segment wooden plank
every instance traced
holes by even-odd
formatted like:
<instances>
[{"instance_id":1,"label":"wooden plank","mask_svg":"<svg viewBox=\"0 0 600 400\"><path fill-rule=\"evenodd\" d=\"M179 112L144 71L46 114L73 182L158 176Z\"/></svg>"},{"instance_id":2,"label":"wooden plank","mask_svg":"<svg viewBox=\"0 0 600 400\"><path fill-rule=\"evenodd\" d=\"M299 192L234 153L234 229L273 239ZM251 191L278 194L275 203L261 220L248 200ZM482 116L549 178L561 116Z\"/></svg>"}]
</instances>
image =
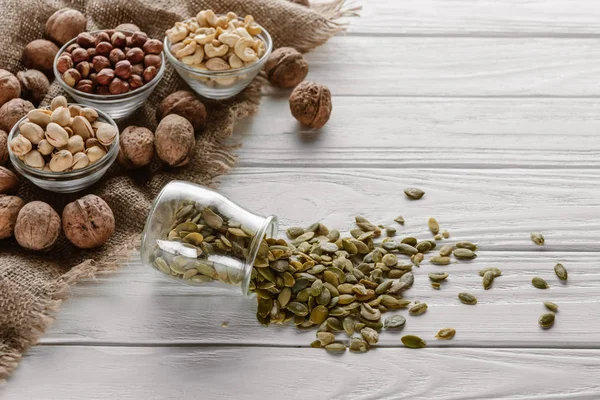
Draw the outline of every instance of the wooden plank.
<instances>
[{"instance_id":1,"label":"wooden plank","mask_svg":"<svg viewBox=\"0 0 600 400\"><path fill-rule=\"evenodd\" d=\"M409 316L406 310L395 311L408 319L402 332L381 332L380 345L386 347L399 347L401 334L417 334L430 341L430 346L471 347L519 347L600 348L596 335L600 313L600 274L597 269L597 253L482 252L474 262L462 262L446 267L437 267L427 263L415 269L415 285L404 293L404 298L426 302L430 307L423 316ZM297 331L292 325L263 328L255 319L256 300L243 298L240 293L219 288L203 287L189 287L168 279L137 262L114 275L99 278L99 283L90 282L75 286L73 301L65 303L55 323L42 340L43 344L142 344L146 345L211 344L246 346L308 346L315 336L315 331ZM538 317L547 311L541 303L545 300L552 300L560 306L555 325L551 330L541 330L537 323ZM477 270L492 265L501 268L504 274L495 280L492 290L484 291ZM427 276L430 271L447 271L451 275L439 291L431 288ZM458 333L453 341L434 341L433 337L442 327L454 327ZM480 301L476 306L462 305L457 298L457 292L472 292ZM562 284L554 274L553 267L559 261L569 269L569 281ZM535 289L530 283L533 276L543 276L552 287L546 290ZM228 327L220 326L227 321Z\"/></svg>"},{"instance_id":2,"label":"wooden plank","mask_svg":"<svg viewBox=\"0 0 600 400\"><path fill-rule=\"evenodd\" d=\"M377 349L365 354L330 355L319 349L245 348L212 348L68 347L42 346L32 350L6 386L0 389L0 395L10 400L39 399L120 399L124 400L211 399L324 399L512 399L566 398L573 399L592 399L600 396L600 354L599 350L473 349Z\"/></svg>"},{"instance_id":3,"label":"wooden plank","mask_svg":"<svg viewBox=\"0 0 600 400\"><path fill-rule=\"evenodd\" d=\"M236 128L236 133L247 137L239 151L239 166L290 167L316 166L329 167L382 167L488 168L527 167L543 168L552 167L568 168L595 167L600 165L600 122L598 115L600 100L592 99L487 99L366 97L362 98L335 96L333 100L333 115L316 139L308 139L311 131L301 127L290 113L287 98L266 97L257 115L241 122Z\"/></svg>"},{"instance_id":4,"label":"wooden plank","mask_svg":"<svg viewBox=\"0 0 600 400\"><path fill-rule=\"evenodd\" d=\"M583 37L600 34L600 30L597 22L600 18L600 10L594 1L584 0L565 1L561 0L479 0L475 2L468 0L405 0L401 1L372 1L360 2L363 8L360 18L351 18L349 29L350 34L398 35L513 36L576 36Z\"/></svg>"},{"instance_id":5,"label":"wooden plank","mask_svg":"<svg viewBox=\"0 0 600 400\"><path fill-rule=\"evenodd\" d=\"M568 39L462 38L432 37L405 38L391 37L360 37L340 36L334 38L318 50L308 54L307 59L310 65L309 79L328 85L334 95L371 96L461 96L472 97L495 96L527 97L534 96L599 96L600 86L596 79L600 62L600 55L596 51L596 40Z\"/></svg>"}]
</instances>

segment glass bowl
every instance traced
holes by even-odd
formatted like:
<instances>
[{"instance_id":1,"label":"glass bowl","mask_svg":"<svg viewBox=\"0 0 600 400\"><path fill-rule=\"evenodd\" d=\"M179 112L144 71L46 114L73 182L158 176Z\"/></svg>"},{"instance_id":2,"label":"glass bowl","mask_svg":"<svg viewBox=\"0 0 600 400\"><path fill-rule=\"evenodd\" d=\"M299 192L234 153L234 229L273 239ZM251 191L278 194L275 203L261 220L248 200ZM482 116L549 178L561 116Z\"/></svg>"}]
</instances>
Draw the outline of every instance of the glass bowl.
<instances>
[{"instance_id":1,"label":"glass bowl","mask_svg":"<svg viewBox=\"0 0 600 400\"><path fill-rule=\"evenodd\" d=\"M104 157L95 163L76 171L58 172L42 171L26 165L20 158L13 153L8 145L9 157L16 171L37 186L46 190L58 193L71 193L80 191L96 183L105 173L117 158L119 151L119 134L118 127L113 119L108 115L100 110L95 109L98 113L98 120L102 122L109 123L117 129L117 136ZM12 139L20 134L19 125L28 117L25 116L15 124L10 133L8 139L9 144ZM83 106L80 104L70 104Z\"/></svg>"},{"instance_id":2,"label":"glass bowl","mask_svg":"<svg viewBox=\"0 0 600 400\"><path fill-rule=\"evenodd\" d=\"M192 89L200 95L206 98L220 100L232 97L239 93L249 85L263 67L271 53L273 44L271 37L264 27L259 25L263 31L257 37L265 43L266 53L255 63L238 69L222 71L213 71L196 69L181 62L171 53L171 43L166 36L164 40L164 48L163 52L168 60L174 67L178 73Z\"/></svg>"},{"instance_id":3,"label":"glass bowl","mask_svg":"<svg viewBox=\"0 0 600 400\"><path fill-rule=\"evenodd\" d=\"M129 116L137 109L142 106L164 76L165 68L165 61L164 50L161 54L161 65L157 74L153 80L141 87L127 93L116 95L102 95L86 93L75 89L65 83L57 68L58 59L71 44L75 43L77 38L74 38L63 46L59 51L55 57L53 69L56 80L69 95L79 103L87 105L104 112L109 116L115 119L120 119ZM103 30L88 32L92 35L103 31ZM127 35L131 35L133 32L120 31Z\"/></svg>"},{"instance_id":4,"label":"glass bowl","mask_svg":"<svg viewBox=\"0 0 600 400\"><path fill-rule=\"evenodd\" d=\"M275 237L278 232L278 222L275 216L262 217L241 207L222 195L202 186L182 181L173 181L168 184L157 197L148 216L142 237L141 254L143 264L168 277L189 285L228 287L250 297L249 285L254 263L257 257L266 257L264 253L266 242L262 239Z\"/></svg>"}]
</instances>

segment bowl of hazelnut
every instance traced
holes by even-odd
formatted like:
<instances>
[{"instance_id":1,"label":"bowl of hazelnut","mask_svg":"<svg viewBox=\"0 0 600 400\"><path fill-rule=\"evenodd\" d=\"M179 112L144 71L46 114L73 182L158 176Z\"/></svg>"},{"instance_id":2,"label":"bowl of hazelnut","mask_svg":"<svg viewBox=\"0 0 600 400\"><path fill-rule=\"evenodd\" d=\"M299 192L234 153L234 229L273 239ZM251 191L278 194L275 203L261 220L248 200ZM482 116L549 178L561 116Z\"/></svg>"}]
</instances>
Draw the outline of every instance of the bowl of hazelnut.
<instances>
[{"instance_id":1,"label":"bowl of hazelnut","mask_svg":"<svg viewBox=\"0 0 600 400\"><path fill-rule=\"evenodd\" d=\"M142 105L163 77L165 67L163 51L163 43L159 40L151 39L143 32L133 32L109 30L81 33L62 47L57 54L54 63L54 73L59 83L78 103L87 104L106 113L111 117L117 119L125 117L131 114Z\"/></svg>"},{"instance_id":2,"label":"bowl of hazelnut","mask_svg":"<svg viewBox=\"0 0 600 400\"><path fill-rule=\"evenodd\" d=\"M117 158L119 151L119 129L115 122L106 113L88 106L77 104L68 104L65 97L59 96L53 99L50 107L34 109L14 125L8 137L8 150L10 159L16 171L40 188L59 193L70 193L82 190L97 182L105 173Z\"/></svg>"},{"instance_id":3,"label":"bowl of hazelnut","mask_svg":"<svg viewBox=\"0 0 600 400\"><path fill-rule=\"evenodd\" d=\"M164 51L167 59L192 89L202 96L212 99L225 99L236 95L249 85L263 67L272 51L272 40L268 32L254 21L253 17L249 15L242 19L232 12L222 15L217 15L211 10L202 10L195 17L178 23L166 31L164 42Z\"/></svg>"}]
</instances>

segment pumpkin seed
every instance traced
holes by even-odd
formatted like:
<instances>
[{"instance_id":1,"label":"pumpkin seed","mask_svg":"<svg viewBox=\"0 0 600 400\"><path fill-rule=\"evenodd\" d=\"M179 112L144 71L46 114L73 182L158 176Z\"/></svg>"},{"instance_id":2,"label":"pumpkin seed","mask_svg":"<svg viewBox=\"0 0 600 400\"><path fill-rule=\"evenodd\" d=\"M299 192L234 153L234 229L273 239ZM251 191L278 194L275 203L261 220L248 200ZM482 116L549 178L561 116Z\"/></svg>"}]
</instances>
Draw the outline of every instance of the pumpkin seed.
<instances>
[{"instance_id":1,"label":"pumpkin seed","mask_svg":"<svg viewBox=\"0 0 600 400\"><path fill-rule=\"evenodd\" d=\"M545 280L539 277L535 277L533 278L532 279L532 285L537 288L540 289L547 289L549 286Z\"/></svg>"},{"instance_id":2,"label":"pumpkin seed","mask_svg":"<svg viewBox=\"0 0 600 400\"><path fill-rule=\"evenodd\" d=\"M439 232L439 224L435 218L431 217L428 221L428 226L431 232L435 235L437 235Z\"/></svg>"},{"instance_id":3,"label":"pumpkin seed","mask_svg":"<svg viewBox=\"0 0 600 400\"><path fill-rule=\"evenodd\" d=\"M284 308L286 307L290 300L292 295L292 290L288 287L282 289L280 293L278 295L278 301L281 307Z\"/></svg>"},{"instance_id":4,"label":"pumpkin seed","mask_svg":"<svg viewBox=\"0 0 600 400\"><path fill-rule=\"evenodd\" d=\"M379 337L378 332L373 329L368 327L364 327L360 332L365 341L370 345L376 344L378 341Z\"/></svg>"},{"instance_id":5,"label":"pumpkin seed","mask_svg":"<svg viewBox=\"0 0 600 400\"><path fill-rule=\"evenodd\" d=\"M554 303L549 301L545 301L542 303L546 306L545 307L554 312L557 312L558 310L558 305L557 305Z\"/></svg>"},{"instance_id":6,"label":"pumpkin seed","mask_svg":"<svg viewBox=\"0 0 600 400\"><path fill-rule=\"evenodd\" d=\"M459 248L465 248L470 250L473 251L477 250L477 245L470 242L463 241L455 244L456 247Z\"/></svg>"},{"instance_id":7,"label":"pumpkin seed","mask_svg":"<svg viewBox=\"0 0 600 400\"><path fill-rule=\"evenodd\" d=\"M454 246L449 244L442 246L442 247L439 252L440 256L445 257L446 257L453 253L451 252L454 250Z\"/></svg>"},{"instance_id":8,"label":"pumpkin seed","mask_svg":"<svg viewBox=\"0 0 600 400\"><path fill-rule=\"evenodd\" d=\"M428 307L426 303L419 303L409 309L408 311L410 315L416 316L424 314L427 310Z\"/></svg>"},{"instance_id":9,"label":"pumpkin seed","mask_svg":"<svg viewBox=\"0 0 600 400\"><path fill-rule=\"evenodd\" d=\"M322 348L322 345L320 340L316 340L312 342L311 341L310 347L313 348Z\"/></svg>"},{"instance_id":10,"label":"pumpkin seed","mask_svg":"<svg viewBox=\"0 0 600 400\"><path fill-rule=\"evenodd\" d=\"M453 253L456 258L461 259L473 259L477 257L477 256L472 250L465 248L456 248Z\"/></svg>"},{"instance_id":11,"label":"pumpkin seed","mask_svg":"<svg viewBox=\"0 0 600 400\"><path fill-rule=\"evenodd\" d=\"M404 189L404 192L409 199L417 200L421 199L425 193L425 192L420 189L412 187L411 187Z\"/></svg>"},{"instance_id":12,"label":"pumpkin seed","mask_svg":"<svg viewBox=\"0 0 600 400\"><path fill-rule=\"evenodd\" d=\"M441 284L438 282L431 282L431 287L436 290L439 290L441 288Z\"/></svg>"},{"instance_id":13,"label":"pumpkin seed","mask_svg":"<svg viewBox=\"0 0 600 400\"><path fill-rule=\"evenodd\" d=\"M320 249L325 252L328 253L333 253L339 250L338 246L334 243L329 242L325 242L320 244Z\"/></svg>"},{"instance_id":14,"label":"pumpkin seed","mask_svg":"<svg viewBox=\"0 0 600 400\"><path fill-rule=\"evenodd\" d=\"M343 343L335 342L325 346L325 348L328 352L337 353L341 353L346 351L346 347Z\"/></svg>"},{"instance_id":15,"label":"pumpkin seed","mask_svg":"<svg viewBox=\"0 0 600 400\"><path fill-rule=\"evenodd\" d=\"M402 239L401 243L411 245L409 246L413 246L413 247L417 245L418 241L416 238L412 237L405 237L407 238Z\"/></svg>"},{"instance_id":16,"label":"pumpkin seed","mask_svg":"<svg viewBox=\"0 0 600 400\"><path fill-rule=\"evenodd\" d=\"M342 324L338 318L330 317L326 319L326 321L328 328L335 332L342 331L343 331L343 327Z\"/></svg>"},{"instance_id":17,"label":"pumpkin seed","mask_svg":"<svg viewBox=\"0 0 600 400\"><path fill-rule=\"evenodd\" d=\"M531 240L537 245L544 245L545 240L541 232L532 232L530 235Z\"/></svg>"},{"instance_id":18,"label":"pumpkin seed","mask_svg":"<svg viewBox=\"0 0 600 400\"><path fill-rule=\"evenodd\" d=\"M562 264L559 263L555 265L554 270L559 279L564 281L568 279L568 273L566 269Z\"/></svg>"},{"instance_id":19,"label":"pumpkin seed","mask_svg":"<svg viewBox=\"0 0 600 400\"><path fill-rule=\"evenodd\" d=\"M495 275L494 271L488 271L484 274L483 278L482 283L485 290L487 290L491 287L495 277Z\"/></svg>"},{"instance_id":20,"label":"pumpkin seed","mask_svg":"<svg viewBox=\"0 0 600 400\"><path fill-rule=\"evenodd\" d=\"M360 353L364 353L368 351L369 349L369 344L362 340L358 338L353 338L350 343L349 349L351 352Z\"/></svg>"},{"instance_id":21,"label":"pumpkin seed","mask_svg":"<svg viewBox=\"0 0 600 400\"><path fill-rule=\"evenodd\" d=\"M399 245L398 243L397 249L400 253L408 255L411 255L419 253L419 251L414 247L407 244L401 243Z\"/></svg>"},{"instance_id":22,"label":"pumpkin seed","mask_svg":"<svg viewBox=\"0 0 600 400\"><path fill-rule=\"evenodd\" d=\"M343 327L344 330L349 337L351 337L355 330L355 324L353 319L351 318L345 318L342 323Z\"/></svg>"},{"instance_id":23,"label":"pumpkin seed","mask_svg":"<svg viewBox=\"0 0 600 400\"><path fill-rule=\"evenodd\" d=\"M443 238L447 238L446 239L450 237L450 235L449 231L446 230L442 232L442 233Z\"/></svg>"},{"instance_id":24,"label":"pumpkin seed","mask_svg":"<svg viewBox=\"0 0 600 400\"><path fill-rule=\"evenodd\" d=\"M555 321L555 314L552 312L541 315L540 318L539 316L538 322L541 327L545 329L552 327Z\"/></svg>"},{"instance_id":25,"label":"pumpkin seed","mask_svg":"<svg viewBox=\"0 0 600 400\"><path fill-rule=\"evenodd\" d=\"M435 337L438 339L443 340L450 340L455 336L456 332L456 330L452 328L444 328L440 330L439 330Z\"/></svg>"},{"instance_id":26,"label":"pumpkin seed","mask_svg":"<svg viewBox=\"0 0 600 400\"><path fill-rule=\"evenodd\" d=\"M426 343L424 340L417 336L413 335L406 335L401 338L402 343L406 346L406 347L415 349L422 348L426 347Z\"/></svg>"},{"instance_id":27,"label":"pumpkin seed","mask_svg":"<svg viewBox=\"0 0 600 400\"><path fill-rule=\"evenodd\" d=\"M395 218L394 221L402 225L404 225L405 221L403 217L401 216L399 216Z\"/></svg>"},{"instance_id":28,"label":"pumpkin seed","mask_svg":"<svg viewBox=\"0 0 600 400\"><path fill-rule=\"evenodd\" d=\"M308 308L304 304L297 302L291 302L287 305L287 309L293 313L298 316L304 316L308 315Z\"/></svg>"},{"instance_id":29,"label":"pumpkin seed","mask_svg":"<svg viewBox=\"0 0 600 400\"><path fill-rule=\"evenodd\" d=\"M213 211L209 208L207 207L202 210L202 216L208 226L212 228L217 230L221 228L223 225L223 219Z\"/></svg>"},{"instance_id":30,"label":"pumpkin seed","mask_svg":"<svg viewBox=\"0 0 600 400\"><path fill-rule=\"evenodd\" d=\"M383 294L387 292L391 287L394 282L395 281L390 280L386 280L380 284L376 287L375 292L377 294Z\"/></svg>"},{"instance_id":31,"label":"pumpkin seed","mask_svg":"<svg viewBox=\"0 0 600 400\"><path fill-rule=\"evenodd\" d=\"M495 277L498 277L502 275L502 271L500 269L493 267L488 267L479 271L479 275L482 277L486 274L485 273L490 271L493 272Z\"/></svg>"},{"instance_id":32,"label":"pumpkin seed","mask_svg":"<svg viewBox=\"0 0 600 400\"><path fill-rule=\"evenodd\" d=\"M328 316L329 311L327 307L322 305L317 305L311 312L310 317L310 321L314 324L320 324L326 320Z\"/></svg>"},{"instance_id":33,"label":"pumpkin seed","mask_svg":"<svg viewBox=\"0 0 600 400\"><path fill-rule=\"evenodd\" d=\"M429 259L429 260L432 264L437 265L446 265L450 264L451 260L449 257L443 256L434 256Z\"/></svg>"},{"instance_id":34,"label":"pumpkin seed","mask_svg":"<svg viewBox=\"0 0 600 400\"><path fill-rule=\"evenodd\" d=\"M396 228L387 226L389 227L385 227L386 234L389 238L390 237L395 235L397 231Z\"/></svg>"},{"instance_id":35,"label":"pumpkin seed","mask_svg":"<svg viewBox=\"0 0 600 400\"><path fill-rule=\"evenodd\" d=\"M436 282L440 282L446 279L449 275L448 273L444 272L430 272L428 276L431 281Z\"/></svg>"},{"instance_id":36,"label":"pumpkin seed","mask_svg":"<svg viewBox=\"0 0 600 400\"><path fill-rule=\"evenodd\" d=\"M291 227L286 230L286 233L289 239L294 239L301 235L305 233L304 229L300 227Z\"/></svg>"},{"instance_id":37,"label":"pumpkin seed","mask_svg":"<svg viewBox=\"0 0 600 400\"><path fill-rule=\"evenodd\" d=\"M385 319L384 324L384 328L387 329L399 329L403 327L404 326L406 322L406 318L404 316L400 315L395 315Z\"/></svg>"},{"instance_id":38,"label":"pumpkin seed","mask_svg":"<svg viewBox=\"0 0 600 400\"><path fill-rule=\"evenodd\" d=\"M434 236L434 240L438 241L443 239L443 236L440 234L438 234Z\"/></svg>"},{"instance_id":39,"label":"pumpkin seed","mask_svg":"<svg viewBox=\"0 0 600 400\"><path fill-rule=\"evenodd\" d=\"M384 256L383 255L382 261L384 264L390 267L397 265L398 261L397 257L395 254L391 254L391 253Z\"/></svg>"},{"instance_id":40,"label":"pumpkin seed","mask_svg":"<svg viewBox=\"0 0 600 400\"><path fill-rule=\"evenodd\" d=\"M468 305L473 305L477 304L477 298L471 294L462 292L458 294L458 297L461 302Z\"/></svg>"},{"instance_id":41,"label":"pumpkin seed","mask_svg":"<svg viewBox=\"0 0 600 400\"><path fill-rule=\"evenodd\" d=\"M430 251L431 249L431 243L428 241L424 241L417 244L416 248L418 252L424 254Z\"/></svg>"}]
</instances>

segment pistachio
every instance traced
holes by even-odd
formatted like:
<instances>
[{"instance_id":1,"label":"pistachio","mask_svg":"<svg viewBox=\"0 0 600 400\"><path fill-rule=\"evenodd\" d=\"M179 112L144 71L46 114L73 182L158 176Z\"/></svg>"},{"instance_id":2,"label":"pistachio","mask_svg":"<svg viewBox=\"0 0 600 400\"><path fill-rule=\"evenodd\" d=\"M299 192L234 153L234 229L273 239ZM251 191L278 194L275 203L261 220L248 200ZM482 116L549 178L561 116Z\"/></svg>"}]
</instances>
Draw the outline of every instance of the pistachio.
<instances>
[{"instance_id":1,"label":"pistachio","mask_svg":"<svg viewBox=\"0 0 600 400\"><path fill-rule=\"evenodd\" d=\"M72 154L74 154L85 151L85 146L84 141L82 137L78 135L74 135L69 138L65 149L71 153Z\"/></svg>"},{"instance_id":2,"label":"pistachio","mask_svg":"<svg viewBox=\"0 0 600 400\"><path fill-rule=\"evenodd\" d=\"M51 122L46 128L45 136L46 134L46 139L50 144L56 148L59 148L64 146L68 143L69 135L65 129L57 123Z\"/></svg>"},{"instance_id":3,"label":"pistachio","mask_svg":"<svg viewBox=\"0 0 600 400\"><path fill-rule=\"evenodd\" d=\"M52 99L50 109L53 111L61 107L67 107L68 105L67 99L63 96L56 96L56 97Z\"/></svg>"},{"instance_id":4,"label":"pistachio","mask_svg":"<svg viewBox=\"0 0 600 400\"><path fill-rule=\"evenodd\" d=\"M55 149L45 138L38 143L37 149L42 155L47 156L51 154Z\"/></svg>"},{"instance_id":5,"label":"pistachio","mask_svg":"<svg viewBox=\"0 0 600 400\"><path fill-rule=\"evenodd\" d=\"M52 122L51 117L51 112L44 110L39 109L35 109L28 113L28 117L29 121L41 127L42 128L46 128L49 123Z\"/></svg>"},{"instance_id":6,"label":"pistachio","mask_svg":"<svg viewBox=\"0 0 600 400\"><path fill-rule=\"evenodd\" d=\"M107 153L104 149L98 146L94 146L89 148L85 151L90 163L92 164L103 158Z\"/></svg>"},{"instance_id":7,"label":"pistachio","mask_svg":"<svg viewBox=\"0 0 600 400\"><path fill-rule=\"evenodd\" d=\"M96 137L100 143L106 146L111 145L115 140L118 134L117 128L110 124L106 123L101 123L98 127L96 131Z\"/></svg>"},{"instance_id":8,"label":"pistachio","mask_svg":"<svg viewBox=\"0 0 600 400\"><path fill-rule=\"evenodd\" d=\"M53 110L51 116L51 121L63 127L65 127L69 124L71 120L71 116L70 112L68 108L63 106L60 106Z\"/></svg>"},{"instance_id":9,"label":"pistachio","mask_svg":"<svg viewBox=\"0 0 600 400\"><path fill-rule=\"evenodd\" d=\"M32 144L37 145L43 140L45 139L44 131L39 125L29 122L27 122L20 126L19 130L20 134L29 140Z\"/></svg>"},{"instance_id":10,"label":"pistachio","mask_svg":"<svg viewBox=\"0 0 600 400\"><path fill-rule=\"evenodd\" d=\"M18 135L9 142L9 146L12 152L18 157L22 157L29 153L32 149L32 143L26 138L22 135Z\"/></svg>"},{"instance_id":11,"label":"pistachio","mask_svg":"<svg viewBox=\"0 0 600 400\"><path fill-rule=\"evenodd\" d=\"M84 141L94 137L94 132L89 120L82 116L75 116L72 123L71 127L73 131L74 135L80 136Z\"/></svg>"},{"instance_id":12,"label":"pistachio","mask_svg":"<svg viewBox=\"0 0 600 400\"><path fill-rule=\"evenodd\" d=\"M49 163L49 167L51 171L56 172L60 172L65 171L70 168L73 164L73 157L72 153L67 150L60 150L53 156Z\"/></svg>"},{"instance_id":13,"label":"pistachio","mask_svg":"<svg viewBox=\"0 0 600 400\"><path fill-rule=\"evenodd\" d=\"M24 163L33 168L40 169L44 168L45 164L45 160L44 160L42 155L36 150L32 150L24 156Z\"/></svg>"}]
</instances>

